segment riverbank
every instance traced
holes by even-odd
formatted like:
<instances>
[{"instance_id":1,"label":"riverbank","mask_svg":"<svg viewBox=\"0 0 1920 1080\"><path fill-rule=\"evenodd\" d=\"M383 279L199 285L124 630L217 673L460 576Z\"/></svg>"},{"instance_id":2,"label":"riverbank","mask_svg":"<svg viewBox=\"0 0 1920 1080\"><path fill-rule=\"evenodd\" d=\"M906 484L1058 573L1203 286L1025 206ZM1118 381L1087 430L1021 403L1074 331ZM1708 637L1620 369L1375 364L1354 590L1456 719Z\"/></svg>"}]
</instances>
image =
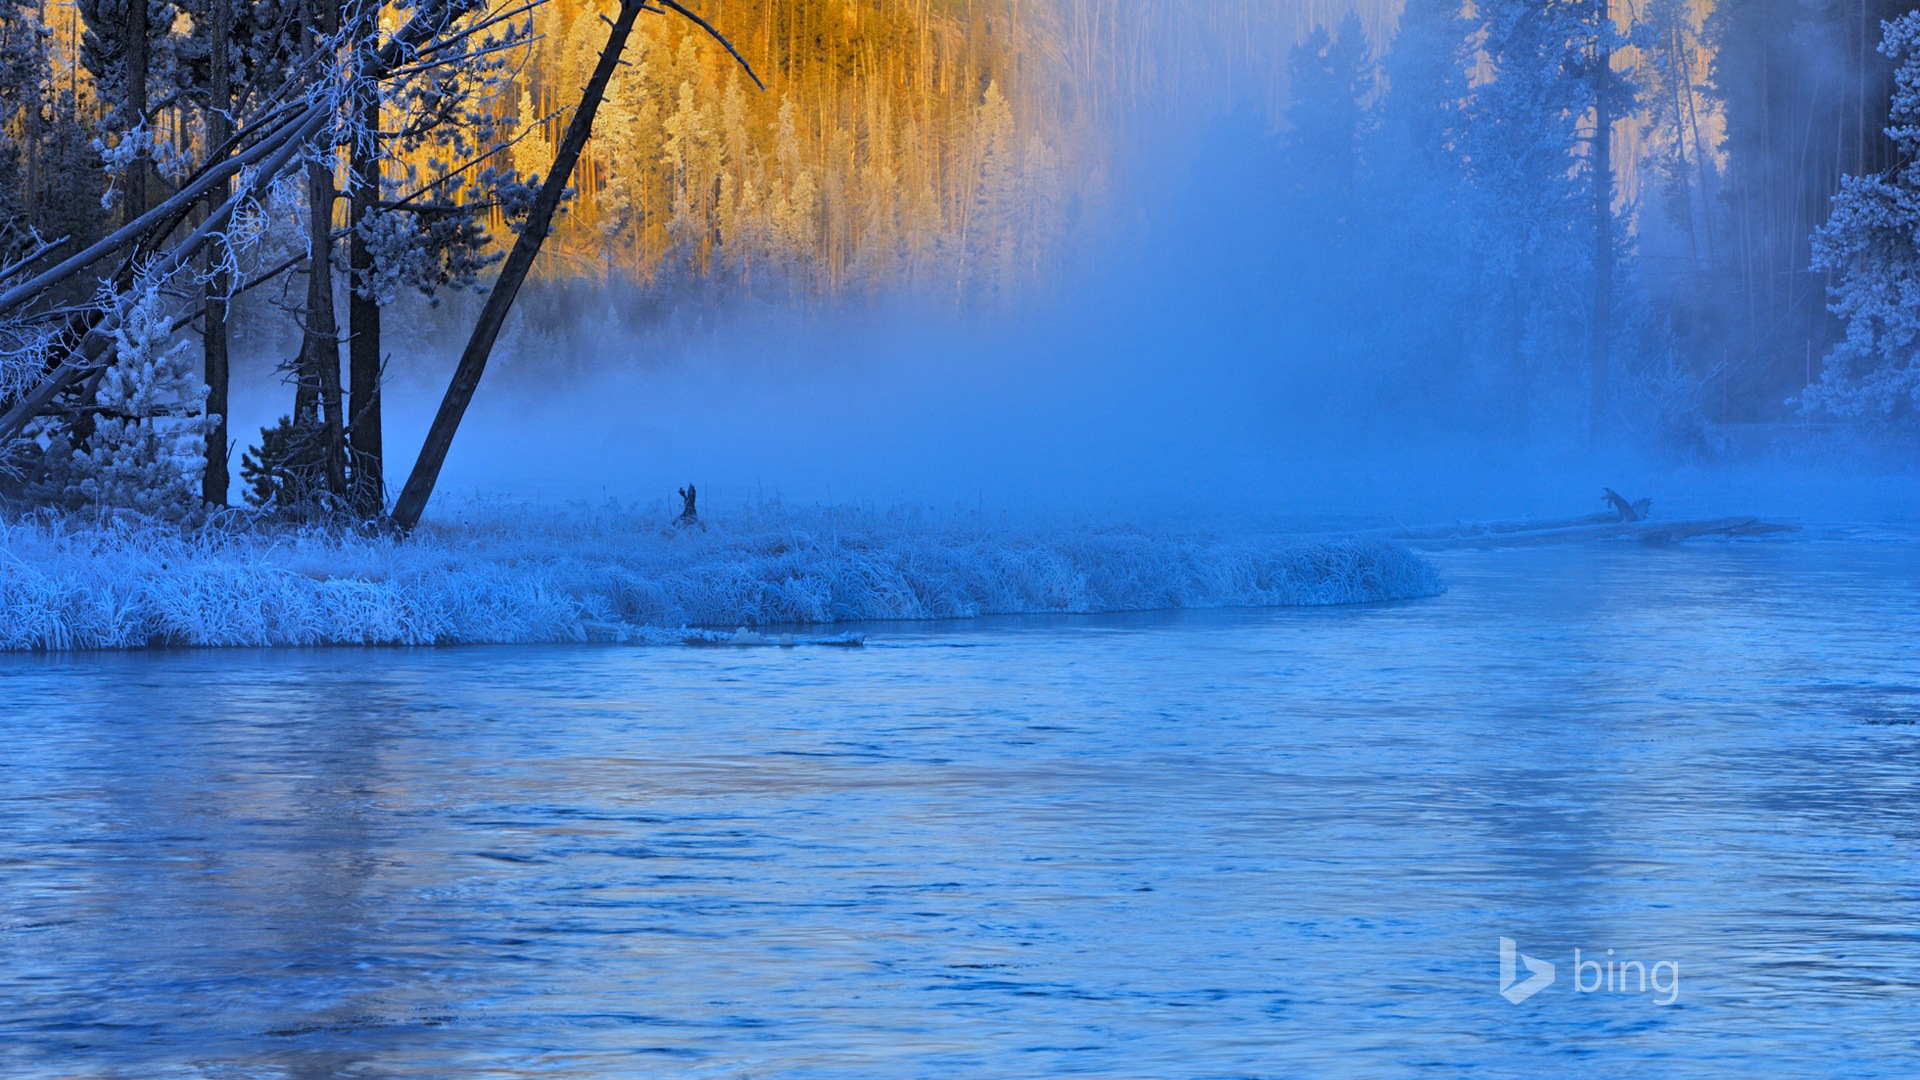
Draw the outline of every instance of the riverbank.
<instances>
[{"instance_id":1,"label":"riverbank","mask_svg":"<svg viewBox=\"0 0 1920 1080\"><path fill-rule=\"evenodd\" d=\"M1593 542L1436 555L1450 590L1434 600L1372 606L898 624L868 651L589 648L216 650L0 656L8 742L0 794L7 887L0 890L0 1074L9 1078L362 1076L708 1078L1400 1076L1407 1061L1455 1076L1909 1080L1920 909L1913 807L1920 596L1913 535L1845 541ZM1559 967L1559 980L1517 1006L1500 994L1499 937ZM1649 986L1576 984L1573 949L1648 966ZM1679 965L1678 994L1650 992L1659 962Z\"/></svg>"},{"instance_id":2,"label":"riverbank","mask_svg":"<svg viewBox=\"0 0 1920 1080\"><path fill-rule=\"evenodd\" d=\"M560 510L490 506L406 537L232 523L184 530L126 517L36 516L0 521L0 650L118 649L169 646L393 645L685 640L681 629L819 625L856 620L963 618L997 614L1350 604L1436 595L1445 589L1431 564L1397 544L1376 538L1157 532L1106 525L1015 525L979 516L772 505L705 521L700 528L667 528L657 508L611 505Z\"/></svg>"}]
</instances>

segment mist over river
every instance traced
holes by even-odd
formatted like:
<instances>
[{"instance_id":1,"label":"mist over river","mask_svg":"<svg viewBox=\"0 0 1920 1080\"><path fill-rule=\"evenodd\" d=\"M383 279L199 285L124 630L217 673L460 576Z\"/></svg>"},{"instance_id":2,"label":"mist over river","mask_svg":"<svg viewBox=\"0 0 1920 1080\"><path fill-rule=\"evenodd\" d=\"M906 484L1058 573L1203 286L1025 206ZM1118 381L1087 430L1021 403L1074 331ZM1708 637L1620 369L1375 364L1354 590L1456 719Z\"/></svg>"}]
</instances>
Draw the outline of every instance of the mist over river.
<instances>
[{"instance_id":1,"label":"mist over river","mask_svg":"<svg viewBox=\"0 0 1920 1080\"><path fill-rule=\"evenodd\" d=\"M10 1077L1259 1076L1914 1076L1920 1059L1920 535L1816 529L1793 539L1656 546L1622 543L1437 555L1444 596L1364 606L871 624L865 649L576 646L197 651L0 657L0 1072ZM1501 938L1555 973L1543 987L1524 963L1502 992Z\"/></svg>"}]
</instances>

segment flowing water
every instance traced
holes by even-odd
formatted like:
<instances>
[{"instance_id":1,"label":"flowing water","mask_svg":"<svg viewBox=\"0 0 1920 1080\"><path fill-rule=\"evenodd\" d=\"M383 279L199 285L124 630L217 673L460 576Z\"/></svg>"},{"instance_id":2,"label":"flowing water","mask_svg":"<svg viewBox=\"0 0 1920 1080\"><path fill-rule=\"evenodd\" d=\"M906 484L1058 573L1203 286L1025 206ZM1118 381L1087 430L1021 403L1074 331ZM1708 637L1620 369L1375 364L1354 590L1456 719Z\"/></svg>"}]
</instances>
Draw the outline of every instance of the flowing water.
<instances>
[{"instance_id":1,"label":"flowing water","mask_svg":"<svg viewBox=\"0 0 1920 1080\"><path fill-rule=\"evenodd\" d=\"M1262 1076L1914 1076L1920 1059L1920 543L1900 535L1647 547L1625 544L1444 555L1446 596L1377 606L877 626L866 649L547 647L20 656L0 660L0 1058L6 1077ZM1515 997L1533 985L1524 957L1554 964L1555 980L1515 1005L1501 991L1500 938L1516 942Z\"/></svg>"}]
</instances>

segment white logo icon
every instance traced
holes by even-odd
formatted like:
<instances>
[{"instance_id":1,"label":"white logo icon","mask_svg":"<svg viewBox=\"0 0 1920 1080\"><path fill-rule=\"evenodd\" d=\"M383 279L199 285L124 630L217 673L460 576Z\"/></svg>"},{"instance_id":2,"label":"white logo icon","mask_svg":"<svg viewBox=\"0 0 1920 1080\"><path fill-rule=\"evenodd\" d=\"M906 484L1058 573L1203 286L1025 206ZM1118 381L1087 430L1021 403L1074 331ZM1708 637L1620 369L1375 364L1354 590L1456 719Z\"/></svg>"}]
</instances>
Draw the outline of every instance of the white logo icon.
<instances>
[{"instance_id":1,"label":"white logo icon","mask_svg":"<svg viewBox=\"0 0 1920 1080\"><path fill-rule=\"evenodd\" d=\"M1512 1003L1519 1004L1553 983L1555 979L1555 967L1552 963L1531 957L1517 951L1516 943L1512 938L1500 937L1500 989L1503 996ZM1530 977L1516 985L1516 956L1530 973Z\"/></svg>"}]
</instances>

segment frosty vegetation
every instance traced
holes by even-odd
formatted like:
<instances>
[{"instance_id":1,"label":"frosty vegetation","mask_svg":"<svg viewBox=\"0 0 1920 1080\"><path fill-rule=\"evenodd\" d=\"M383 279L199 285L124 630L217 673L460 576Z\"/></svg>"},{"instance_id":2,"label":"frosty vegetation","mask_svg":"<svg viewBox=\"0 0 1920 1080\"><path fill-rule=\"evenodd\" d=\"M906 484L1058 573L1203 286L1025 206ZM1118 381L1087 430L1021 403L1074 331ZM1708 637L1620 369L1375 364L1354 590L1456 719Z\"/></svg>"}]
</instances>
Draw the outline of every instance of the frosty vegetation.
<instances>
[{"instance_id":1,"label":"frosty vegetation","mask_svg":"<svg viewBox=\"0 0 1920 1080\"><path fill-rule=\"evenodd\" d=\"M294 521L332 515L417 524L515 296L549 234L562 234L542 273L627 284L709 315L725 302L914 290L966 307L1014 303L1053 268L1075 229L1125 231L1113 190L1132 122L1207 129L1233 100L1253 101L1231 149L1204 154L1203 175L1269 145L1260 184L1214 208L1257 256L1155 250L1156 286L1232 297L1229 345L1279 369L1308 354L1337 397L1398 401L1383 416L1543 443L1648 445L1695 453L1709 420L1786 420L1789 398L1810 417L1913 428L1913 73L1881 61L1912 63L1914 21L1889 0L1867 0L1838 19L1798 3L1621 5L1581 0L1418 0L1357 4L1336 22L1307 4L1096 0L925 6L713 5L712 22L677 0L622 0L615 11L513 0L158 0L0 1L0 458L15 502L191 518L232 498L231 450L241 448L245 497ZM381 321L401 299L471 290L486 297L471 325L446 327L469 342L423 447L395 498L381 414L388 362ZM227 430L234 357L277 366L290 385L283 417L257 433ZM249 305L299 329L294 355L263 356L229 331Z\"/></svg>"},{"instance_id":2,"label":"frosty vegetation","mask_svg":"<svg viewBox=\"0 0 1920 1080\"><path fill-rule=\"evenodd\" d=\"M458 525L427 526L406 540L316 528L290 531L216 527L187 532L121 515L90 521L51 516L0 524L0 649L106 649L157 646L402 645L532 642L686 640L684 629L752 627L1050 612L1080 613L1223 606L1332 605L1435 595L1443 588L1432 565L1398 545L1370 539L1153 534L1128 528L1024 528L967 518L773 506L713 521L705 531L662 528L667 511L614 506L568 513L485 508Z\"/></svg>"},{"instance_id":3,"label":"frosty vegetation","mask_svg":"<svg viewBox=\"0 0 1920 1080\"><path fill-rule=\"evenodd\" d=\"M1920 291L1920 12L1911 12L1887 24L1881 52L1899 62L1888 131L1898 147L1901 164L1884 174L1846 177L1829 220L1816 235L1813 251L1814 268L1836 275L1833 311L1846 321L1846 335L1829 356L1820 381L1803 395L1808 408L1843 416L1910 425L1920 419Z\"/></svg>"},{"instance_id":4,"label":"frosty vegetation","mask_svg":"<svg viewBox=\"0 0 1920 1080\"><path fill-rule=\"evenodd\" d=\"M1344 603L1433 592L1432 570L1400 550L1350 541L1181 539L1082 528L1052 532L811 512L671 535L622 512L559 521L498 515L457 528L420 523L521 285L587 281L601 307L686 305L711 326L756 297L794 307L894 290L969 313L1013 309L1074 254L1102 262L1100 237L1142 237L1127 262L1147 281L1137 298L1111 287L1098 304L1166 319L1105 349L1066 345L1100 370L1066 393L1127 384L1154 351L1260 369L1261 428L1244 458L1266 460L1290 410L1374 436L1408 427L1591 456L1623 446L1697 455L1709 425L1809 418L1912 432L1919 423L1920 20L1890 0L1865 0L1839 17L1797 0L1629 5L1579 0L1378 0L1326 12L1267 0L984 0L964 5L711 5L712 22L679 0L593 5L476 0L0 0L0 480L2 641L14 647L559 640L639 628L1244 604ZM414 302L452 295L432 333L466 343L403 485L393 484L382 410ZM282 403L259 433L228 429L235 363L284 376ZM1169 128L1190 176L1159 204L1119 148ZM1084 401L1048 400L1050 414L1086 412ZM1238 168L1245 186L1208 188Z\"/></svg>"},{"instance_id":5,"label":"frosty vegetation","mask_svg":"<svg viewBox=\"0 0 1920 1080\"><path fill-rule=\"evenodd\" d=\"M42 493L46 502L126 508L161 520L180 521L195 516L201 505L201 471L214 418L205 411L206 386L199 380L198 361L189 342L174 339L158 288L148 287L127 307L125 320L114 330L113 362L105 369L95 396L98 414L86 445L73 447L69 432L56 432L46 451L44 487L59 487Z\"/></svg>"}]
</instances>

